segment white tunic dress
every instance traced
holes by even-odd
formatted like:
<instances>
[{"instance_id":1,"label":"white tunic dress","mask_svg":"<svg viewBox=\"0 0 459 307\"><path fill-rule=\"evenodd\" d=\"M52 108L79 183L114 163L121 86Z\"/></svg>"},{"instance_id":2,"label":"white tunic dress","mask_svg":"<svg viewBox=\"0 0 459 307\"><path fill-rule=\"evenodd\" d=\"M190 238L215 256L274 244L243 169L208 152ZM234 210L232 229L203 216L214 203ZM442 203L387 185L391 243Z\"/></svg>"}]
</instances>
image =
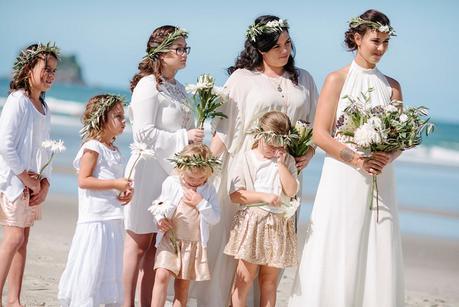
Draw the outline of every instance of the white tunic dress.
<instances>
[{"instance_id":1,"label":"white tunic dress","mask_svg":"<svg viewBox=\"0 0 459 307\"><path fill-rule=\"evenodd\" d=\"M369 200L372 180L371 176L331 157L326 157L308 229L308 233L289 306L314 306L355 307L364 306L377 307L404 306L404 287L401 244L399 230L398 211L396 206L394 172L391 164L387 165L381 174L377 176L379 192L379 222L377 221L376 208L370 211ZM340 96L350 95L356 97L362 92L367 92L369 87L375 89L371 93L371 102L373 106L387 104L390 100L392 90L385 76L377 69L365 69L352 62ZM338 104L336 119L340 116L346 104L346 99L341 99Z\"/></svg>"},{"instance_id":2,"label":"white tunic dress","mask_svg":"<svg viewBox=\"0 0 459 307\"><path fill-rule=\"evenodd\" d=\"M245 132L255 127L258 118L266 112L275 110L286 113L293 124L300 119L312 122L314 115L318 93L313 78L307 71L299 69L299 75L298 86L289 79L287 74L277 78L271 78L260 72L256 72L243 69L238 69L230 76L225 85L225 89L229 96L229 101L222 110L228 117L227 119L220 119L216 121L215 126L216 132L225 145L228 151L223 157L224 163L218 192L222 209L220 223L213 227L208 245L208 252L210 269L214 277L211 281L201 283L193 288L190 295L199 299L199 306L224 306L228 302L233 278L237 262L232 257L222 254L229 237L233 215L238 211L238 206L230 201L228 191L229 180L235 176L234 168L238 166L237 160L252 147L253 136Z\"/></svg>"},{"instance_id":3,"label":"white tunic dress","mask_svg":"<svg viewBox=\"0 0 459 307\"><path fill-rule=\"evenodd\" d=\"M135 191L133 198L130 204L124 207L125 217L125 228L141 235L158 231L156 224L147 210L155 199L160 196L162 183L172 170L170 163L167 159L173 156L173 154L183 149L188 143L187 130L193 127L193 118L184 87L177 81L175 85L165 80L157 90L155 76L151 75L142 78L134 89L129 110L129 114L133 129L133 136L134 142L143 143L155 151L156 158L152 159L139 160L131 176L133 180ZM126 168L126 173L128 173L138 156L136 155L131 156Z\"/></svg>"}]
</instances>

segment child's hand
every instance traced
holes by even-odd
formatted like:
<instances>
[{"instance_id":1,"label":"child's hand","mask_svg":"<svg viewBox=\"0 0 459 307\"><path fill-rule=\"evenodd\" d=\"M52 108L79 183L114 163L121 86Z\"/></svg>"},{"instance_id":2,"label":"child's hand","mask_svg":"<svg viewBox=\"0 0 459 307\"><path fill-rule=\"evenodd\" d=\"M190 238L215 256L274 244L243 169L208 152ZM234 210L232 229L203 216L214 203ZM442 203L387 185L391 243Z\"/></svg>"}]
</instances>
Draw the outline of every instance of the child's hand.
<instances>
[{"instance_id":1,"label":"child's hand","mask_svg":"<svg viewBox=\"0 0 459 307\"><path fill-rule=\"evenodd\" d=\"M285 164L287 153L285 149L280 149L276 151L275 155L277 158L277 163L280 163Z\"/></svg>"},{"instance_id":2,"label":"child's hand","mask_svg":"<svg viewBox=\"0 0 459 307\"><path fill-rule=\"evenodd\" d=\"M120 192L122 193L129 189L132 189L132 181L125 178L118 178L120 179L116 179L114 183L114 188Z\"/></svg>"},{"instance_id":3,"label":"child's hand","mask_svg":"<svg viewBox=\"0 0 459 307\"><path fill-rule=\"evenodd\" d=\"M130 202L133 196L134 191L133 188L129 188L118 195L118 199L121 203L121 205L125 205Z\"/></svg>"},{"instance_id":4,"label":"child's hand","mask_svg":"<svg viewBox=\"0 0 459 307\"><path fill-rule=\"evenodd\" d=\"M183 202L187 205L192 207L196 207L201 201L203 199L201 195L198 193L190 189L186 189L184 193Z\"/></svg>"},{"instance_id":5,"label":"child's hand","mask_svg":"<svg viewBox=\"0 0 459 307\"><path fill-rule=\"evenodd\" d=\"M269 204L269 205L277 207L280 206L281 200L280 196L275 194L265 193L264 194L263 201Z\"/></svg>"},{"instance_id":6,"label":"child's hand","mask_svg":"<svg viewBox=\"0 0 459 307\"><path fill-rule=\"evenodd\" d=\"M164 232L164 233L173 228L173 224L171 223L169 219L165 218L162 218L158 223L158 227L160 230L160 231Z\"/></svg>"},{"instance_id":7,"label":"child's hand","mask_svg":"<svg viewBox=\"0 0 459 307\"><path fill-rule=\"evenodd\" d=\"M50 187L48 180L45 178L40 181L40 189L39 193L33 194L32 193L32 197L29 200L29 206L35 206L40 204L44 202L47 196L49 189L49 185Z\"/></svg>"},{"instance_id":8,"label":"child's hand","mask_svg":"<svg viewBox=\"0 0 459 307\"><path fill-rule=\"evenodd\" d=\"M31 190L31 194L34 195L39 193L41 188L40 180L38 179L38 175L35 173L25 171L18 175L18 176L24 185L26 187L30 189Z\"/></svg>"}]
</instances>

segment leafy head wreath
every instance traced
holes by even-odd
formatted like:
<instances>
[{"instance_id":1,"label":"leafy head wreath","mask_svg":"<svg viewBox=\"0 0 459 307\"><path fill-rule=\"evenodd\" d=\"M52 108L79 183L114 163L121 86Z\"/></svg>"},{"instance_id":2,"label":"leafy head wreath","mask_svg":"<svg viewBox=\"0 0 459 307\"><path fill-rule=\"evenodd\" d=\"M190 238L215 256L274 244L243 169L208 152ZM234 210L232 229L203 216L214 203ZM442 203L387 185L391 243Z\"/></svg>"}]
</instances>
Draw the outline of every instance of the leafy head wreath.
<instances>
[{"instance_id":1,"label":"leafy head wreath","mask_svg":"<svg viewBox=\"0 0 459 307\"><path fill-rule=\"evenodd\" d=\"M357 28L361 25L365 25L373 29L383 33L387 33L390 36L396 36L396 33L392 26L388 25L383 25L383 24L379 22L375 22L368 20L363 19L360 17L353 17L349 22L349 27L353 29Z\"/></svg>"},{"instance_id":2,"label":"leafy head wreath","mask_svg":"<svg viewBox=\"0 0 459 307\"><path fill-rule=\"evenodd\" d=\"M149 59L153 60L157 59L158 55L161 53L165 53L171 50L170 49L170 48L176 39L181 38L181 37L186 39L188 37L188 33L185 29L177 27L174 31L174 32L169 33L163 41L157 46L153 48L150 48L147 53L144 57L144 59Z\"/></svg>"},{"instance_id":3,"label":"leafy head wreath","mask_svg":"<svg viewBox=\"0 0 459 307\"><path fill-rule=\"evenodd\" d=\"M216 168L221 167L221 162L217 157L212 157L205 158L200 155L192 154L194 155L181 155L180 153L176 153L173 158L168 159L174 166L176 168L180 170L196 168L206 168L206 167L210 168L213 173Z\"/></svg>"},{"instance_id":4,"label":"leafy head wreath","mask_svg":"<svg viewBox=\"0 0 459 307\"><path fill-rule=\"evenodd\" d=\"M277 146L281 146L285 147L289 145L295 140L299 138L299 136L295 133L290 130L287 134L280 134L276 133L273 131L264 131L262 127L261 127L259 123L256 128L253 129L248 131L248 134L253 134L254 136L254 141L256 142L262 139L268 144L273 144Z\"/></svg>"},{"instance_id":5,"label":"leafy head wreath","mask_svg":"<svg viewBox=\"0 0 459 307\"><path fill-rule=\"evenodd\" d=\"M48 42L45 46L45 44L38 43L36 47L29 49L22 50L18 56L13 66L13 78L14 78L20 75L24 67L30 63L35 59L42 53L46 53L54 55L59 60L60 53L60 49L54 43Z\"/></svg>"},{"instance_id":6,"label":"leafy head wreath","mask_svg":"<svg viewBox=\"0 0 459 307\"><path fill-rule=\"evenodd\" d=\"M257 36L267 33L276 33L274 32L280 33L286 29L290 28L289 27L287 20L283 19L278 19L280 20L273 20L266 23L255 23L249 26L249 27L246 32L246 38L251 40L252 42L256 42Z\"/></svg>"},{"instance_id":7,"label":"leafy head wreath","mask_svg":"<svg viewBox=\"0 0 459 307\"><path fill-rule=\"evenodd\" d=\"M88 136L91 130L102 131L101 123L101 119L104 115L106 111L111 109L115 104L120 103L124 106L128 105L127 104L122 96L116 95L107 95L107 97L101 98L99 101L98 107L95 112L93 112L89 118L83 120L83 127L80 131L80 136L81 134L82 139L86 139Z\"/></svg>"}]
</instances>

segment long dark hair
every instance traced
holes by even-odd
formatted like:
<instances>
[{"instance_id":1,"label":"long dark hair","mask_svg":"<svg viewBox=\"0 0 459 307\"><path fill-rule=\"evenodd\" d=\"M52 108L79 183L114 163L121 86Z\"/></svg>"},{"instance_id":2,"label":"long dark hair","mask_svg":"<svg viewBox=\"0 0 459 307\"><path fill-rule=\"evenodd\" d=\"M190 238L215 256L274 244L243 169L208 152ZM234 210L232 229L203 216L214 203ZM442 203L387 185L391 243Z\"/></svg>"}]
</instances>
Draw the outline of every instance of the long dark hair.
<instances>
[{"instance_id":1,"label":"long dark hair","mask_svg":"<svg viewBox=\"0 0 459 307\"><path fill-rule=\"evenodd\" d=\"M48 65L48 60L50 55L57 60L59 59L59 55L53 52L42 51L44 52L40 52L23 65L21 69L14 71L12 78L9 85L9 93L21 89L23 89L27 95L30 95L30 91L29 74L32 69L36 66L40 59L44 60L45 64L45 69ZM22 50L21 50L17 60L18 61L25 51L35 51L39 48L39 44L33 44ZM45 93L41 92L40 98L44 99Z\"/></svg>"},{"instance_id":2,"label":"long dark hair","mask_svg":"<svg viewBox=\"0 0 459 307\"><path fill-rule=\"evenodd\" d=\"M163 81L161 77L162 75L162 67L161 58L159 55L152 58L150 57L145 57L138 65L138 71L133 77L130 83L131 93L135 87L142 77L149 75L154 75L157 83L157 89ZM155 29L150 36L146 48L146 53L147 53L154 48L159 46L167 36L179 28L169 25L165 25Z\"/></svg>"},{"instance_id":3,"label":"long dark hair","mask_svg":"<svg viewBox=\"0 0 459 307\"><path fill-rule=\"evenodd\" d=\"M244 68L252 71L259 70L263 64L263 59L260 52L267 52L273 48L276 45L281 33L277 31L270 32L264 32L256 36L255 42L248 38L246 40L244 46L244 50L242 50L236 60L234 65L227 68L227 72L230 76L236 69ZM290 74L290 78L294 84L298 84L298 72L295 67L294 60L295 49L292 42L292 52L289 57L287 64L284 66L284 70ZM276 21L281 19L279 17L271 15L263 15L255 19L254 24L265 24L271 21ZM288 32L288 28L283 28L284 30Z\"/></svg>"},{"instance_id":4,"label":"long dark hair","mask_svg":"<svg viewBox=\"0 0 459 307\"><path fill-rule=\"evenodd\" d=\"M368 24L362 24L354 28L349 27L349 28L345 33L344 43L348 50L348 51L352 51L357 50L357 45L354 38L355 34L358 33L362 36L368 31L366 30L372 29ZM361 19L390 26L390 21L388 17L383 13L373 9L369 9L359 16Z\"/></svg>"}]
</instances>

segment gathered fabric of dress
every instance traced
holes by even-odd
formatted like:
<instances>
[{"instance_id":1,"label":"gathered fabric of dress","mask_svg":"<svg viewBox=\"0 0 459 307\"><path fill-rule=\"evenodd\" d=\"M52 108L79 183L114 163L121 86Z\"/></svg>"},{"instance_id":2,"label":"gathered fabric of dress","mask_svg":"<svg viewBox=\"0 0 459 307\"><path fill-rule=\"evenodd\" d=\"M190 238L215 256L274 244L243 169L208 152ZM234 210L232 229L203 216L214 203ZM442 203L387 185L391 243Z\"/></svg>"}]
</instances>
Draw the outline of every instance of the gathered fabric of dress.
<instances>
[{"instance_id":1,"label":"gathered fabric of dress","mask_svg":"<svg viewBox=\"0 0 459 307\"><path fill-rule=\"evenodd\" d=\"M395 307L404 305L404 284L401 243L398 214L395 195L395 183L393 165L389 163L377 177L379 192L379 220L375 203L370 210L371 200L377 193L371 194L372 176L358 170L347 164L327 156L324 162L322 173L308 228L308 232L289 304L290 307L302 306L367 307ZM370 104L375 106L388 104L391 100L392 90L386 78L377 68L371 69L363 68L353 61L341 92L336 114L337 120L348 103L344 96L356 97L372 88Z\"/></svg>"},{"instance_id":2,"label":"gathered fabric of dress","mask_svg":"<svg viewBox=\"0 0 459 307\"><path fill-rule=\"evenodd\" d=\"M120 203L117 199L118 190L93 190L78 188L79 196L79 212L77 225L68 257L66 267L59 282L58 297L61 306L95 307L101 304L112 304L120 307L123 302L122 270L123 264L123 211ZM74 161L74 166L77 172L80 168L80 160L86 150L90 150L98 153L97 163L93 171L93 176L99 179L108 180L117 179L123 177L124 165L124 160L117 149L111 149L96 140L90 140L82 145Z\"/></svg>"},{"instance_id":3,"label":"gathered fabric of dress","mask_svg":"<svg viewBox=\"0 0 459 307\"><path fill-rule=\"evenodd\" d=\"M133 138L135 143L145 143L149 149L155 150L155 158L141 159L137 161L131 176L135 191L129 206L124 206L125 220L125 228L139 234L158 232L156 224L147 210L155 199L160 195L162 182L171 174L173 168L167 159L172 157L175 153L181 151L188 143L187 130L194 127L193 117L184 86L176 80L175 83L164 80L157 90L157 82L152 74L141 79L134 89L129 110L129 117L132 124ZM135 153L130 158L127 164L125 173L127 177L138 157Z\"/></svg>"},{"instance_id":4,"label":"gathered fabric of dress","mask_svg":"<svg viewBox=\"0 0 459 307\"><path fill-rule=\"evenodd\" d=\"M211 307L228 305L232 283L235 272L237 262L234 258L222 253L229 238L233 218L238 210L238 205L231 202L228 195L230 181L234 176L240 157L251 148L253 141L253 135L246 133L255 126L260 116L269 111L280 111L286 113L293 124L300 119L312 122L314 116L318 92L312 77L306 70L298 69L299 75L298 86L290 80L288 73L276 78L269 77L261 72L244 69L238 69L229 77L223 89L228 95L229 99L222 108L222 112L226 114L228 118L218 119L212 124L218 137L223 141L227 150L222 157L223 163L220 181L216 183L221 206L221 222L213 227L208 245L208 257L210 269L214 278L210 281L203 282L198 285L192 285L190 289L190 297L198 298L198 305Z\"/></svg>"}]
</instances>

